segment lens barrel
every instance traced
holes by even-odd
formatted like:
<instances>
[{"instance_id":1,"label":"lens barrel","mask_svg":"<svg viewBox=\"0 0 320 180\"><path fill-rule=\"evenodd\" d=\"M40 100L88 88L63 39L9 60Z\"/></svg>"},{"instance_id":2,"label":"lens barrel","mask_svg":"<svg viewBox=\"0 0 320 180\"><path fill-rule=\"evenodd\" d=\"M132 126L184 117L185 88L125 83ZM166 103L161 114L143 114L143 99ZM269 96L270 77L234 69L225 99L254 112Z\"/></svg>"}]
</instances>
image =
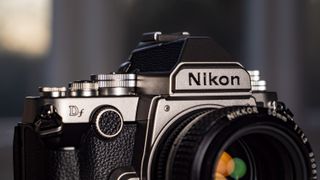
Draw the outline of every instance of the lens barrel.
<instances>
[{"instance_id":1,"label":"lens barrel","mask_svg":"<svg viewBox=\"0 0 320 180\"><path fill-rule=\"evenodd\" d=\"M151 171L151 178L158 180L174 180L178 179L193 180L270 180L302 180L317 179L316 168L314 160L314 155L307 140L302 131L285 111L278 111L266 108L243 106L245 107L230 107L219 109L208 109L198 110L179 119L164 135L156 148Z\"/></svg>"}]
</instances>

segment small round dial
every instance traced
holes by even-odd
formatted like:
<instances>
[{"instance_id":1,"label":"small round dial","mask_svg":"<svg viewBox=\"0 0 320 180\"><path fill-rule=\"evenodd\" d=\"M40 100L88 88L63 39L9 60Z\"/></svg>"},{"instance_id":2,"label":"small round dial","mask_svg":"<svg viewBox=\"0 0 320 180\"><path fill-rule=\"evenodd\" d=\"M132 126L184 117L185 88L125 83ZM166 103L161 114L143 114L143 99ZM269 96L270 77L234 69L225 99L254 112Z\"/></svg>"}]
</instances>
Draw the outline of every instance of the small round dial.
<instances>
[{"instance_id":1,"label":"small round dial","mask_svg":"<svg viewBox=\"0 0 320 180\"><path fill-rule=\"evenodd\" d=\"M66 91L67 91L65 87L39 87L39 93L41 97L52 98L65 97L66 95Z\"/></svg>"},{"instance_id":2,"label":"small round dial","mask_svg":"<svg viewBox=\"0 0 320 180\"><path fill-rule=\"evenodd\" d=\"M253 91L265 91L267 90L266 86L266 82L265 80L261 80L260 77L260 71L256 70L252 70L247 72L249 73L251 80L251 86Z\"/></svg>"},{"instance_id":3,"label":"small round dial","mask_svg":"<svg viewBox=\"0 0 320 180\"><path fill-rule=\"evenodd\" d=\"M88 97L97 96L98 94L98 85L96 82L83 80L81 81L75 81L69 84L69 95L73 97Z\"/></svg>"},{"instance_id":4,"label":"small round dial","mask_svg":"<svg viewBox=\"0 0 320 180\"><path fill-rule=\"evenodd\" d=\"M108 138L112 138L118 135L121 131L123 127L123 119L121 115L117 110L110 107L103 107L105 108L101 108L95 112L94 118L95 124L96 129L99 134L103 137Z\"/></svg>"}]
</instances>

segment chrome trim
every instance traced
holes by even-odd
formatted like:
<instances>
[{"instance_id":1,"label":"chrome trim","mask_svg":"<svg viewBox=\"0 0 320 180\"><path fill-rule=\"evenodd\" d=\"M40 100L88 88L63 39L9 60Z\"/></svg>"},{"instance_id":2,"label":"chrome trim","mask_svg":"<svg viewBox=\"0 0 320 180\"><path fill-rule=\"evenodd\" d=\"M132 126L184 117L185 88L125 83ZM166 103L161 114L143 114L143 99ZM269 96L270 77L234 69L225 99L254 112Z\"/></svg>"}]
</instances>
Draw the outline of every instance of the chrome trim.
<instances>
[{"instance_id":1,"label":"chrome trim","mask_svg":"<svg viewBox=\"0 0 320 180\"><path fill-rule=\"evenodd\" d=\"M68 98L49 98L31 97L27 97L25 101L22 123L33 123L42 105L51 104L56 108L58 114L62 117L63 123L89 123L91 118L91 114L97 107L104 106L112 106L118 110L122 115L124 122L131 122L136 121L136 116L138 105L139 97L126 97L96 97L86 98L82 97Z\"/></svg>"},{"instance_id":2,"label":"chrome trim","mask_svg":"<svg viewBox=\"0 0 320 180\"><path fill-rule=\"evenodd\" d=\"M127 175L132 175L130 174L134 175L137 173L135 172L126 172L122 174L116 179L118 180L122 180L120 179ZM141 179L137 177L135 178L130 178L127 180L137 180Z\"/></svg>"},{"instance_id":3,"label":"chrome trim","mask_svg":"<svg viewBox=\"0 0 320 180\"><path fill-rule=\"evenodd\" d=\"M160 96L155 96L151 101L150 105L149 110L147 121L146 131L146 135L144 147L141 163L140 172L141 180L145 180L143 179L145 172L144 174L145 161L148 145L148 140L149 130L151 119L151 118L153 115L153 108L154 110L157 106L157 104L155 102L159 100L162 97ZM147 178L147 180L150 180L150 178ZM147 165L148 167L148 162Z\"/></svg>"},{"instance_id":4,"label":"chrome trim","mask_svg":"<svg viewBox=\"0 0 320 180\"><path fill-rule=\"evenodd\" d=\"M55 98L60 97L65 97L66 95L67 90L66 87L39 87L38 90L41 97L50 97L48 98L53 97Z\"/></svg>"}]
</instances>

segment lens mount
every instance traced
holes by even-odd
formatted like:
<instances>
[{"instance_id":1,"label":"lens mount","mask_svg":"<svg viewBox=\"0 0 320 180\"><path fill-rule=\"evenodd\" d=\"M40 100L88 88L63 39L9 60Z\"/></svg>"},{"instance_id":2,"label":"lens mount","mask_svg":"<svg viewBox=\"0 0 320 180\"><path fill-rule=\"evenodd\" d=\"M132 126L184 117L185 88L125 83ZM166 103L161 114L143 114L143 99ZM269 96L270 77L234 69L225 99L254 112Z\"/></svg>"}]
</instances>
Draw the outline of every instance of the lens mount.
<instances>
[{"instance_id":1,"label":"lens mount","mask_svg":"<svg viewBox=\"0 0 320 180\"><path fill-rule=\"evenodd\" d=\"M276 112L272 109L252 107L244 106L246 107L229 107L216 110L205 110L196 112L177 122L172 130L165 134L156 149L151 170L152 179L161 180L173 180L177 179L194 180L227 180L231 179L256 180L289 180L316 179L316 166L314 160L314 155L306 138L301 130L292 119L284 112ZM233 162L227 167L222 164L228 161Z\"/></svg>"}]
</instances>

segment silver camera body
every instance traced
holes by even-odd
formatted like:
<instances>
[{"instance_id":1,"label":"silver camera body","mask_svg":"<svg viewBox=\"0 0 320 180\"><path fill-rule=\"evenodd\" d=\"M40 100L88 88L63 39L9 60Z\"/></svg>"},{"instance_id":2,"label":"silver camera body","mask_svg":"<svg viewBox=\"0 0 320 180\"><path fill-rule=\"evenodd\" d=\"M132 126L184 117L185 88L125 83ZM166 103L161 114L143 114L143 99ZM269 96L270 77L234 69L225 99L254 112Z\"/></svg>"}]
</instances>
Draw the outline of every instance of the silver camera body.
<instances>
[{"instance_id":1,"label":"silver camera body","mask_svg":"<svg viewBox=\"0 0 320 180\"><path fill-rule=\"evenodd\" d=\"M117 73L92 75L91 80L71 82L68 88L60 87L39 87L39 96L27 97L25 103L23 118L20 126L28 125L33 132L31 136L41 142L41 148L50 150L39 150L46 152L44 156L58 159L56 163L47 158L41 158L45 164L57 164L54 168L50 165L41 166L51 170L44 170L39 179L53 174L54 179L73 176L69 179L107 179L122 180L153 179L152 165L155 161L156 151L168 130L180 119L190 113L203 109L219 109L234 106L248 107L227 115L230 120L239 116L256 113L258 107L264 107L270 109L285 108L277 102L276 93L266 92L266 82L260 79L259 71L247 71L241 64L223 56L212 59L211 55L206 58L190 54L185 56L180 54L180 60L176 62L169 69L150 72L142 69L146 64L140 67L131 63L125 63ZM205 44L212 40L202 37L192 37L186 33L165 35L158 32L145 34L139 46L132 54L160 46L168 42L189 41L192 47L184 46L186 54L188 49L196 48L201 51L197 43ZM32 148L21 153L21 145L17 144L16 148L22 155L15 157L15 164L23 164L21 168L15 167L15 172L17 179L28 179L24 167L34 163L27 159ZM292 118L288 110L285 116L274 114L280 118ZM63 171L70 168L74 171L71 175ZM103 148L109 144L114 148ZM69 158L62 158L66 153ZM20 133L19 137L28 135ZM26 140L25 144L34 142ZM135 128L128 130L129 125ZM59 162L68 159L67 163ZM208 54L207 49L202 49ZM160 66L156 62L154 66ZM99 149L104 152L100 154ZM63 156L58 153L65 153ZM149 65L146 69L151 69Z\"/></svg>"}]
</instances>

